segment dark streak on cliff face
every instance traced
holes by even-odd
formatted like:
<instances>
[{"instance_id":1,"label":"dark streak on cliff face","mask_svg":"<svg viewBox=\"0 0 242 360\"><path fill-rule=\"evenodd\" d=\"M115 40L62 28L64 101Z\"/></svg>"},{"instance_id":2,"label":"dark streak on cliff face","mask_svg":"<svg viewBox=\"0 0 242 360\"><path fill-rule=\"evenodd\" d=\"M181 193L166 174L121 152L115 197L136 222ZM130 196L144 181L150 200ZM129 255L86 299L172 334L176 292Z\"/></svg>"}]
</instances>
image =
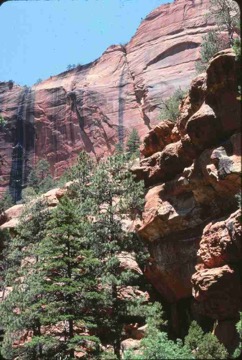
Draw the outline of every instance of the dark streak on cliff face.
<instances>
[{"instance_id":1,"label":"dark streak on cliff face","mask_svg":"<svg viewBox=\"0 0 242 360\"><path fill-rule=\"evenodd\" d=\"M12 163L10 175L10 181L9 186L10 192L15 202L21 200L21 195L22 189L27 179L28 172L27 167L29 160L29 155L31 151L34 147L34 142L35 138L34 133L34 125L31 120L31 108L33 103L33 99L31 89L27 88L24 88L21 93L20 96L15 126L15 130L13 134Z\"/></svg>"},{"instance_id":2,"label":"dark streak on cliff face","mask_svg":"<svg viewBox=\"0 0 242 360\"><path fill-rule=\"evenodd\" d=\"M41 158L47 159L51 166L52 175L60 176L67 166L72 164L82 149L99 159L113 152L118 141L122 144L132 128L136 128L141 137L159 122L159 107L162 98L168 97L178 86L186 87L195 74L195 62L199 57L199 45L203 36L214 25L204 20L204 13L207 12L208 0L193 0L180 0L159 7L143 20L136 33L127 45L111 45L100 58L91 63L51 77L32 87L30 96L21 87L11 83L0 84L0 112L8 122L8 133L0 135L0 150L7 163L4 169L0 170L4 180L0 185L1 193L11 181L12 193L16 186L13 182L13 174L17 166L23 173L18 175L23 185L30 167ZM23 151L25 165L21 165L16 158L22 158L21 151ZM22 101L30 104L22 104L22 110L16 108ZM19 143L17 147L12 159L12 148ZM24 112L22 121L18 114ZM18 130L15 129L18 116ZM17 136L16 131L24 133ZM22 145L21 141L25 141L27 145ZM225 118L226 114L220 114Z\"/></svg>"}]
</instances>

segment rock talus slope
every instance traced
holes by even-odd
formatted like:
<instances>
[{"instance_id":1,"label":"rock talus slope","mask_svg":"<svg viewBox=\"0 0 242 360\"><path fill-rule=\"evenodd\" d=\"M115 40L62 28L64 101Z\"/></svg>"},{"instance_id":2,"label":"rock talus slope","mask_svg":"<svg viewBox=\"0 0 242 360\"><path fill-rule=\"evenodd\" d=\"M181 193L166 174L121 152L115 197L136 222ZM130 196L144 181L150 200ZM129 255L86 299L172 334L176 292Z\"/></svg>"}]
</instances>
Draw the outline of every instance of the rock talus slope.
<instances>
[{"instance_id":1,"label":"rock talus slope","mask_svg":"<svg viewBox=\"0 0 242 360\"><path fill-rule=\"evenodd\" d=\"M144 158L140 160L140 164L133 166L133 171L139 179L144 179L148 188L142 224L139 228L139 234L148 244L151 257L146 269L146 275L163 297L171 304L176 305L193 295L194 299L190 309L195 315L217 320L215 332L231 352L236 345L236 335L235 324L238 320L238 312L242 310L242 258L241 213L236 197L241 187L241 136L240 132L241 110L237 94L237 82L238 64L235 60L235 55L232 50L224 50L216 55L211 61L206 73L200 75L192 81L188 95L183 101L180 107L180 117L177 123L172 125L170 121L163 121L148 133L141 148Z\"/></svg>"},{"instance_id":2,"label":"rock talus slope","mask_svg":"<svg viewBox=\"0 0 242 360\"><path fill-rule=\"evenodd\" d=\"M51 165L53 176L59 176L67 166L73 162L82 148L97 158L112 152L118 140L122 142L132 128L137 128L142 137L157 121L161 99L168 96L179 86L186 87L194 75L194 65L199 56L199 51L202 35L215 26L203 19L208 7L208 0L177 0L173 3L162 5L156 9L143 20L135 35L127 45L112 45L96 61L52 77L30 88L8 83L0 83L0 114L8 123L5 129L0 129L0 153L4 160L4 164L1 168L1 178L0 191L5 190L9 183L11 192L16 194L15 198L19 200L21 187L25 184L29 170L38 159L43 158L47 159Z\"/></svg>"}]
</instances>

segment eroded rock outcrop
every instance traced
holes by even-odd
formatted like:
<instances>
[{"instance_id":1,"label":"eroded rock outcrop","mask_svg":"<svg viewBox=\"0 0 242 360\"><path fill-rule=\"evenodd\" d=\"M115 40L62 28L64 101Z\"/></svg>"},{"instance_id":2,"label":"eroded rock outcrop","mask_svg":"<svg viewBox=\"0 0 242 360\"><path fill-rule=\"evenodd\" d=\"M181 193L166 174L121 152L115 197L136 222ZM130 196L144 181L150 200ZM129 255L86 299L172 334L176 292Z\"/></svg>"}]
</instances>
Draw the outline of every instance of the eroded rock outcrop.
<instances>
[{"instance_id":1,"label":"eroded rock outcrop","mask_svg":"<svg viewBox=\"0 0 242 360\"><path fill-rule=\"evenodd\" d=\"M53 176L59 176L67 166L74 162L78 153L83 149L97 158L112 152L118 140L122 142L123 138L135 127L142 137L157 121L162 98L168 96L179 86L184 87L188 85L195 72L195 62L199 57L199 52L202 35L215 26L204 19L204 15L208 7L208 0L177 0L173 3L162 5L149 14L142 22L136 33L126 46L112 45L96 61L52 77L30 88L18 86L12 83L0 83L0 114L8 123L5 129L0 129L0 153L4 160L0 175L1 179L0 192L4 191L8 185L16 200L20 199L21 188L25 183L31 166L41 158L47 159L51 166Z\"/></svg>"},{"instance_id":2,"label":"eroded rock outcrop","mask_svg":"<svg viewBox=\"0 0 242 360\"><path fill-rule=\"evenodd\" d=\"M138 179L144 179L147 187L146 201L143 216L143 221L138 231L141 236L148 244L151 256L150 261L146 268L146 276L160 293L173 307L182 300L194 296L195 301L192 306L195 313L217 321L216 333L230 350L234 350L236 333L234 326L238 318L238 312L242 310L242 267L241 212L238 208L238 202L236 198L241 186L241 162L240 105L237 96L237 73L235 55L232 50L226 50L217 54L210 62L207 72L193 80L188 94L181 104L179 121L173 126L168 122L162 122L148 133L141 148L144 158L132 168ZM235 330L229 340L225 335L227 325Z\"/></svg>"}]
</instances>

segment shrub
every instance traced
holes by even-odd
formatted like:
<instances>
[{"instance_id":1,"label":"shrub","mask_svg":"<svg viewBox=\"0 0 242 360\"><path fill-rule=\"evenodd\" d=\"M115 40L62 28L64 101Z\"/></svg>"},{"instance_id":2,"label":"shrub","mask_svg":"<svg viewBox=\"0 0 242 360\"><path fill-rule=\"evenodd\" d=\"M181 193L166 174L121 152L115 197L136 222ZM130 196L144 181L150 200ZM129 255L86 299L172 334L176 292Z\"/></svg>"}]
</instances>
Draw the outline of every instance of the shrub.
<instances>
[{"instance_id":1,"label":"shrub","mask_svg":"<svg viewBox=\"0 0 242 360\"><path fill-rule=\"evenodd\" d=\"M196 68L197 73L200 73L206 70L207 65L210 59L218 52L228 47L228 42L227 42L221 38L217 32L212 30L212 31L207 32L209 33L202 37L201 51L200 49L201 60L198 61L195 66Z\"/></svg>"},{"instance_id":2,"label":"shrub","mask_svg":"<svg viewBox=\"0 0 242 360\"><path fill-rule=\"evenodd\" d=\"M200 326L194 320L190 326L188 334L185 338L185 344L191 351L194 355L196 359L228 359L228 353L223 344L220 343L216 336L211 333L212 332L204 334Z\"/></svg>"},{"instance_id":3,"label":"shrub","mask_svg":"<svg viewBox=\"0 0 242 360\"><path fill-rule=\"evenodd\" d=\"M6 211L4 210L6 210L12 206L13 206L13 200L9 191L7 190L4 194L2 198L0 200L0 215Z\"/></svg>"},{"instance_id":4,"label":"shrub","mask_svg":"<svg viewBox=\"0 0 242 360\"><path fill-rule=\"evenodd\" d=\"M5 128L7 124L7 121L2 117L4 116L0 116L0 130Z\"/></svg>"},{"instance_id":5,"label":"shrub","mask_svg":"<svg viewBox=\"0 0 242 360\"><path fill-rule=\"evenodd\" d=\"M168 119L175 122L178 118L179 114L179 106L182 99L183 99L186 92L180 88L178 88L171 96L171 97L163 101L162 99L162 103L163 107L160 114L160 120L163 120Z\"/></svg>"}]
</instances>

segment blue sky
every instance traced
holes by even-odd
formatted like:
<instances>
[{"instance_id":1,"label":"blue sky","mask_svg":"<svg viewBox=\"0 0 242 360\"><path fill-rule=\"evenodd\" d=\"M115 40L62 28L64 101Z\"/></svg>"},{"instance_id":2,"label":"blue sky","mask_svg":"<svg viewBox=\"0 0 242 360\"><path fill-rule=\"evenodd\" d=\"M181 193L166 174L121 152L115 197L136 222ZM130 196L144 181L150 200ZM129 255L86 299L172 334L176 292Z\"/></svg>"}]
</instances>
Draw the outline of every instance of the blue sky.
<instances>
[{"instance_id":1,"label":"blue sky","mask_svg":"<svg viewBox=\"0 0 242 360\"><path fill-rule=\"evenodd\" d=\"M0 81L12 80L21 85L33 85L39 78L44 79L66 70L68 64L85 64L98 58L109 45L128 42L134 34L142 19L160 4L170 2L166 0L51 0L23 1L9 1L0 6L0 32L1 36Z\"/></svg>"}]
</instances>

